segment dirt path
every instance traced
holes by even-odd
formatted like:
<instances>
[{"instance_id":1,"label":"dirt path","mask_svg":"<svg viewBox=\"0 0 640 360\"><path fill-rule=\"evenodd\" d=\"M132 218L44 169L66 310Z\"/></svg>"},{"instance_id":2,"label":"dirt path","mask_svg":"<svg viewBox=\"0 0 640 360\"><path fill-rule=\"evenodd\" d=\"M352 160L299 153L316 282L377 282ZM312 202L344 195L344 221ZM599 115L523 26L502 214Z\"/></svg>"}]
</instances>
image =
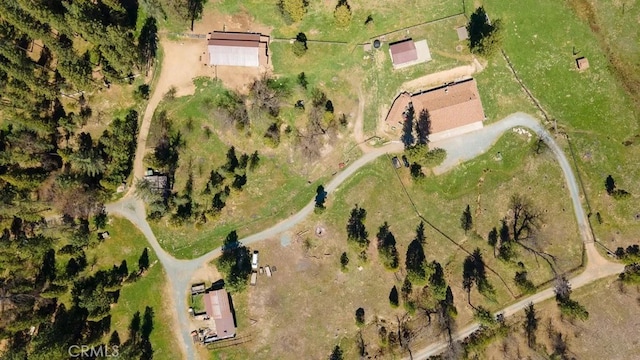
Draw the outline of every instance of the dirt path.
<instances>
[{"instance_id":1,"label":"dirt path","mask_svg":"<svg viewBox=\"0 0 640 360\"><path fill-rule=\"evenodd\" d=\"M365 100L365 96L361 87L358 87L358 110L355 121L353 130L354 132L354 137L356 142L364 154L371 151L371 147L367 146L365 142L364 129L364 118Z\"/></svg>"},{"instance_id":2,"label":"dirt path","mask_svg":"<svg viewBox=\"0 0 640 360\"><path fill-rule=\"evenodd\" d=\"M174 86L176 90L176 96L183 96L195 93L195 87L192 80L203 72L203 67L198 54L202 52L203 47L201 40L193 40L171 41L164 37L159 41L163 54L163 60L158 78L152 89L152 93L143 115L142 122L140 126L133 168L133 176L134 180L126 196L132 196L135 190L135 179L141 179L144 175L144 157L146 153L146 145L151 123L155 110L165 95Z\"/></svg>"},{"instance_id":3,"label":"dirt path","mask_svg":"<svg viewBox=\"0 0 640 360\"><path fill-rule=\"evenodd\" d=\"M401 87L402 91L414 92L426 89L431 86L435 85L439 85L453 81L469 77L475 73L482 71L483 67L475 57L471 64L462 66L426 75L421 77L404 83Z\"/></svg>"}]
</instances>

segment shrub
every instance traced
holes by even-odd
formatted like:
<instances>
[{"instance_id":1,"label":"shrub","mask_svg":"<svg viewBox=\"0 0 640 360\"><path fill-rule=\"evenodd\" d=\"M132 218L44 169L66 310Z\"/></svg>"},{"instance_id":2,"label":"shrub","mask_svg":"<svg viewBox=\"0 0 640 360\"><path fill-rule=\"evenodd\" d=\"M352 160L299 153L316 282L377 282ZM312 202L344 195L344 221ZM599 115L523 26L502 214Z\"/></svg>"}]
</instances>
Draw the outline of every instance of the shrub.
<instances>
[{"instance_id":1,"label":"shrub","mask_svg":"<svg viewBox=\"0 0 640 360\"><path fill-rule=\"evenodd\" d=\"M334 11L334 16L337 27L344 28L349 27L352 15L350 7L346 0L341 0L336 7Z\"/></svg>"},{"instance_id":2,"label":"shrub","mask_svg":"<svg viewBox=\"0 0 640 360\"><path fill-rule=\"evenodd\" d=\"M135 96L145 100L148 100L150 95L150 86L147 84L142 84L140 85L139 85L135 92Z\"/></svg>"},{"instance_id":3,"label":"shrub","mask_svg":"<svg viewBox=\"0 0 640 360\"><path fill-rule=\"evenodd\" d=\"M299 57L303 56L306 52L307 49L305 44L297 40L295 40L292 48L294 54Z\"/></svg>"}]
</instances>

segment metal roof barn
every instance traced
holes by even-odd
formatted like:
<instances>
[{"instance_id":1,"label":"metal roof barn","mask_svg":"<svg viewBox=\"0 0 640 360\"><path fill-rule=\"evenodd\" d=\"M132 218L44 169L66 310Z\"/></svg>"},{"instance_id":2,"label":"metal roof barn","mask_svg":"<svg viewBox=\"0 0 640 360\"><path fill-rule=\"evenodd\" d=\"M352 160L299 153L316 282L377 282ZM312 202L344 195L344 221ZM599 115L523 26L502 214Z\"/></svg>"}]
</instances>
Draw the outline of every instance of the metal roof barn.
<instances>
[{"instance_id":1,"label":"metal roof barn","mask_svg":"<svg viewBox=\"0 0 640 360\"><path fill-rule=\"evenodd\" d=\"M260 65L260 34L228 33L214 32L208 42L208 49L210 60L208 64L218 66L234 66L257 67Z\"/></svg>"}]
</instances>

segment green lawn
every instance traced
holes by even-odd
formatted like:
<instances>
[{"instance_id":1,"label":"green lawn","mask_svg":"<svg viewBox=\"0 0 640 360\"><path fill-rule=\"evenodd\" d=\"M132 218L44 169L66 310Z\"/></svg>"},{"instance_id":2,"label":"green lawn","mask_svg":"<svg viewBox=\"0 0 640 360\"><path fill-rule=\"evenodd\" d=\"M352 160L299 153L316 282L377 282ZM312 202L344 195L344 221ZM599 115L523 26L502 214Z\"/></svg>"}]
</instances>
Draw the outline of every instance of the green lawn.
<instances>
[{"instance_id":1,"label":"green lawn","mask_svg":"<svg viewBox=\"0 0 640 360\"><path fill-rule=\"evenodd\" d=\"M484 6L491 17L502 18L505 26L504 48L521 78L553 118L557 119L559 128L568 133L573 143L579 171L584 182L592 213L601 212L603 224L594 223L595 235L609 247L626 246L640 235L640 222L635 221L637 190L640 186L640 172L636 160L640 155L636 139L640 111L623 86L624 75L617 77L609 61L618 61L611 56L627 59L620 62L628 72L635 73L638 65L631 60L638 51L638 33L632 31L636 24L633 19L640 11L638 4L629 4L622 16L621 4L613 5L600 1L588 1L596 6L597 27L605 35L597 36L586 20L581 20L567 2L526 0L516 3L487 0ZM630 199L617 201L606 195L603 183L609 173L615 178L618 187L633 193ZM575 59L579 55L589 59L590 68L583 72L576 71Z\"/></svg>"},{"instance_id":2,"label":"green lawn","mask_svg":"<svg viewBox=\"0 0 640 360\"><path fill-rule=\"evenodd\" d=\"M149 247L149 255L151 266L144 276L131 283L122 286L117 304L113 305L111 309L111 331L117 330L121 339L125 342L128 332L128 327L136 310L143 314L146 306L152 307L154 314L154 326L150 336L155 358L160 359L178 359L181 355L172 327L165 325L175 310L165 300L166 277L162 265L158 262L154 252ZM143 250L148 244L143 234L127 220L116 217L110 217L110 223L106 229L110 234L110 238L101 243L97 246L87 251L88 259L96 258L95 269L109 269L115 264L119 265L122 260L126 260L130 272L137 270L138 266L138 260ZM105 336L104 341L108 341L110 334Z\"/></svg>"},{"instance_id":3,"label":"green lawn","mask_svg":"<svg viewBox=\"0 0 640 360\"><path fill-rule=\"evenodd\" d=\"M200 313L205 311L204 300L204 295L202 294L198 294L196 295L192 295L189 300L189 306L193 308L194 309L194 313Z\"/></svg>"},{"instance_id":4,"label":"green lawn","mask_svg":"<svg viewBox=\"0 0 640 360\"><path fill-rule=\"evenodd\" d=\"M357 0L348 1L353 14L350 26L344 29L335 28L333 11L338 1L310 2L307 12L301 22L292 24L286 24L283 17L280 13L276 1L268 1L252 0L240 2L232 0L224 0L215 7L226 13L232 14L243 11L255 17L256 21L274 28L273 37L293 38L299 32L305 32L310 40L341 41L353 43L362 43L375 36L402 29L406 27L460 13L462 12L462 2L458 0L432 1L421 3L417 12L418 2L414 0L396 0L379 3ZM363 24L370 14L374 20L367 25Z\"/></svg>"}]
</instances>

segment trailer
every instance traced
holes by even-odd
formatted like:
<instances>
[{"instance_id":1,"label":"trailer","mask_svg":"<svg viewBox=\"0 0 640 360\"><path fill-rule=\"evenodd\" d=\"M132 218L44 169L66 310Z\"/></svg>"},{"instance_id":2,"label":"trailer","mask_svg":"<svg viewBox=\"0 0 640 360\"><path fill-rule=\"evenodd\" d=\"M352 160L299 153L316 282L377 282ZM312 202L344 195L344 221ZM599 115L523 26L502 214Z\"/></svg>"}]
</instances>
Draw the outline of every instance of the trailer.
<instances>
[{"instance_id":1,"label":"trailer","mask_svg":"<svg viewBox=\"0 0 640 360\"><path fill-rule=\"evenodd\" d=\"M250 285L256 286L254 285L256 285L257 277L257 272L255 271L253 271L251 275Z\"/></svg>"}]
</instances>

